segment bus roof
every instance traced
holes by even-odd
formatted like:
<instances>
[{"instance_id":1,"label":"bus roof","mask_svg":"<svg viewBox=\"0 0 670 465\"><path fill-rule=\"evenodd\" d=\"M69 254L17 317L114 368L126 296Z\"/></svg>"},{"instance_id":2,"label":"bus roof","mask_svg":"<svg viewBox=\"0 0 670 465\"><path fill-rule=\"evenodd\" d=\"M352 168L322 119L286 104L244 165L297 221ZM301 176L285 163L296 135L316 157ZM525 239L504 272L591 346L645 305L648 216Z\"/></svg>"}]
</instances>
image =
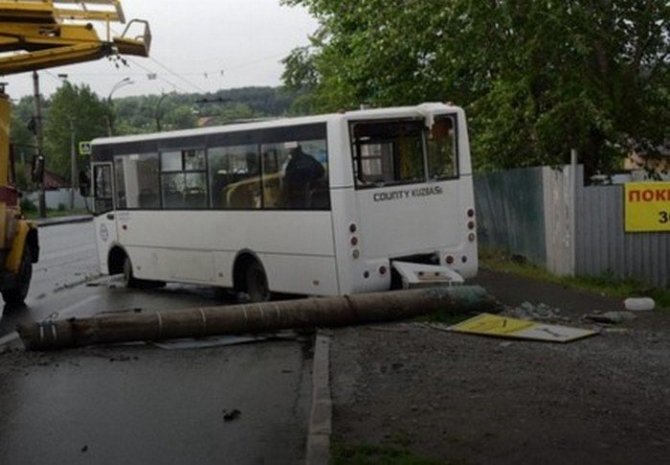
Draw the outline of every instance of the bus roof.
<instances>
[{"instance_id":1,"label":"bus roof","mask_svg":"<svg viewBox=\"0 0 670 465\"><path fill-rule=\"evenodd\" d=\"M319 115L287 118L281 118L208 127L125 136L96 138L92 141L92 145L104 145L122 143L126 143L184 137L199 136L224 132L230 132L279 127L290 125L299 125L326 122L333 120L356 120L419 117L435 113L454 112L463 111L458 107L451 104L435 103L424 103L416 106L406 106L366 109Z\"/></svg>"}]
</instances>

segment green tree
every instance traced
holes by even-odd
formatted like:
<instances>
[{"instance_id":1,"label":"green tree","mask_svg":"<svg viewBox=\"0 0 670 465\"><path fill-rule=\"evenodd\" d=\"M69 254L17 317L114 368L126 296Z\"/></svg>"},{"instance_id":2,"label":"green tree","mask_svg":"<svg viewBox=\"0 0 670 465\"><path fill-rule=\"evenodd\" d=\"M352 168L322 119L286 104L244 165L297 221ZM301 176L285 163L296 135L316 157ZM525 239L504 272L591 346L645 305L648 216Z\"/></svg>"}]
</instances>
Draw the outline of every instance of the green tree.
<instances>
[{"instance_id":1,"label":"green tree","mask_svg":"<svg viewBox=\"0 0 670 465\"><path fill-rule=\"evenodd\" d=\"M202 117L212 117L215 124L225 124L232 121L269 116L280 116L286 114L296 97L296 93L277 88L265 87L248 87L244 88L221 90L214 93L200 94L179 94L175 93L129 97L114 100L116 134L133 134L157 131L156 115L160 117L162 130L194 128Z\"/></svg>"},{"instance_id":2,"label":"green tree","mask_svg":"<svg viewBox=\"0 0 670 465\"><path fill-rule=\"evenodd\" d=\"M35 145L34 136L29 127L31 123L33 112L33 96L28 97L23 97L17 102L12 104L11 113L10 142L13 148L15 159L15 165L17 185L20 189L25 190L29 188L29 171L31 164L31 160L35 153Z\"/></svg>"},{"instance_id":3,"label":"green tree","mask_svg":"<svg viewBox=\"0 0 670 465\"><path fill-rule=\"evenodd\" d=\"M299 102L311 112L356 107L361 104L394 105L447 99L465 107L470 117L475 163L480 167L510 167L565 162L571 148L577 148L588 172L606 169L633 146L642 143L651 153L667 139L670 125L670 4L664 0L595 0L591 2L536 0L478 2L470 0L362 0L350 2L335 0L284 0L285 4L305 6L322 24L309 47L294 50L285 60L284 84L293 90L306 89L310 95Z\"/></svg>"},{"instance_id":4,"label":"green tree","mask_svg":"<svg viewBox=\"0 0 670 465\"><path fill-rule=\"evenodd\" d=\"M47 169L69 179L71 171L71 135L74 131L75 144L79 142L107 135L107 118L109 114L108 105L102 100L86 85L78 86L65 81L62 86L55 92L49 102L45 112L44 130L45 160Z\"/></svg>"},{"instance_id":5,"label":"green tree","mask_svg":"<svg viewBox=\"0 0 670 465\"><path fill-rule=\"evenodd\" d=\"M207 119L207 125L224 124L229 124L255 118L261 116L247 104L236 102L220 102L215 100L211 101L204 101L200 100L196 114L199 120Z\"/></svg>"}]
</instances>

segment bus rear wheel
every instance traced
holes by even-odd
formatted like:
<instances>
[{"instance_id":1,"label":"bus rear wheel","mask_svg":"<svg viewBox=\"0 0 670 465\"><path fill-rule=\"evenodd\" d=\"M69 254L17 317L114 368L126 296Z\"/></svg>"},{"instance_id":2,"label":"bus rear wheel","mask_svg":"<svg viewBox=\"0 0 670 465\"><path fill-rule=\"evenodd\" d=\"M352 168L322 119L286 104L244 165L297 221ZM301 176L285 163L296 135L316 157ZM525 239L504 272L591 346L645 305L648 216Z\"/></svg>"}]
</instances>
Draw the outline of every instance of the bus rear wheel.
<instances>
[{"instance_id":1,"label":"bus rear wheel","mask_svg":"<svg viewBox=\"0 0 670 465\"><path fill-rule=\"evenodd\" d=\"M255 260L248 263L245 270L244 277L245 290L251 302L262 302L269 301L271 295L266 274L263 268L258 261Z\"/></svg>"}]
</instances>

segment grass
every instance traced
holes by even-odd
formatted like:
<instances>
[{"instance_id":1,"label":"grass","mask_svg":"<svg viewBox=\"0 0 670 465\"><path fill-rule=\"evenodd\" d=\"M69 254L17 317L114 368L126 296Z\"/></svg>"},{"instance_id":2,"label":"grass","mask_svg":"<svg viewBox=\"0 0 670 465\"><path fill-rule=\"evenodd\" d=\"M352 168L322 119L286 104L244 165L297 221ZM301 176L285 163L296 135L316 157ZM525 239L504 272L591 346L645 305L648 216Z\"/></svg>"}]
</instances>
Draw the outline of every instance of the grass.
<instances>
[{"instance_id":1,"label":"grass","mask_svg":"<svg viewBox=\"0 0 670 465\"><path fill-rule=\"evenodd\" d=\"M453 462L438 461L415 455L405 448L396 446L383 446L364 444L346 444L334 443L331 452L330 465L448 465Z\"/></svg>"},{"instance_id":2,"label":"grass","mask_svg":"<svg viewBox=\"0 0 670 465\"><path fill-rule=\"evenodd\" d=\"M666 289L654 288L634 280L617 278L608 273L598 276L557 276L538 266L526 262L503 252L484 248L480 248L480 262L483 267L496 271L501 271L511 273L532 279L555 283L569 288L587 291L605 296L617 298L638 297L650 297L654 299L658 309L670 310L670 291Z\"/></svg>"}]
</instances>

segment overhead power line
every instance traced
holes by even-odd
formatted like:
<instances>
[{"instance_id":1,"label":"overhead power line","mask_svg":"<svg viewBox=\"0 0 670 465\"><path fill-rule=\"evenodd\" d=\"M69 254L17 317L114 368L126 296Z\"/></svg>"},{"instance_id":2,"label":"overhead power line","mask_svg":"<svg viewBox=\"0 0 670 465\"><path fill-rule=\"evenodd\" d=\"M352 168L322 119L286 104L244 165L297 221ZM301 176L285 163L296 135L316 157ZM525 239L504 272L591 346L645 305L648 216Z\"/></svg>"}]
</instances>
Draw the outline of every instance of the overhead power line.
<instances>
[{"instance_id":1,"label":"overhead power line","mask_svg":"<svg viewBox=\"0 0 670 465\"><path fill-rule=\"evenodd\" d=\"M183 93L188 93L187 91L179 86L173 82L164 78L153 70L146 67L138 63L131 59L127 58L125 59L132 64L146 71L149 79L157 79L161 80L165 82L177 90Z\"/></svg>"},{"instance_id":2,"label":"overhead power line","mask_svg":"<svg viewBox=\"0 0 670 465\"><path fill-rule=\"evenodd\" d=\"M150 56L150 60L155 63L166 71L179 79L183 82L202 93L206 93L206 91L200 87L181 76L164 65L154 58Z\"/></svg>"}]
</instances>

